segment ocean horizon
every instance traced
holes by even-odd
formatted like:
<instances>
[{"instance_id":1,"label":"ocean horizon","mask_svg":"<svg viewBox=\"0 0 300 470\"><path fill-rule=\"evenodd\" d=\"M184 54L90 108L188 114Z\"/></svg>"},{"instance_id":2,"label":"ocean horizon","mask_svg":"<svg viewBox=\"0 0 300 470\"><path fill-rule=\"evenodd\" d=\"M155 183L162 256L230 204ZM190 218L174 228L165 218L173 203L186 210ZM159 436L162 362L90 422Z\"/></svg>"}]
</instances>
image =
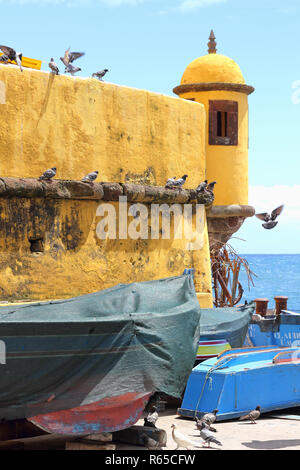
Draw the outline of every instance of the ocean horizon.
<instances>
[{"instance_id":1,"label":"ocean horizon","mask_svg":"<svg viewBox=\"0 0 300 470\"><path fill-rule=\"evenodd\" d=\"M245 259L248 263L250 270L254 273L252 276L254 287L250 282L250 290L248 287L248 281L245 269L242 267L239 279L243 287L244 291L242 302L246 300L249 302L257 298L265 298L269 299L268 309L275 308L274 296L288 296L287 309L293 311L300 312L300 254L296 254L239 254L239 256Z\"/></svg>"}]
</instances>

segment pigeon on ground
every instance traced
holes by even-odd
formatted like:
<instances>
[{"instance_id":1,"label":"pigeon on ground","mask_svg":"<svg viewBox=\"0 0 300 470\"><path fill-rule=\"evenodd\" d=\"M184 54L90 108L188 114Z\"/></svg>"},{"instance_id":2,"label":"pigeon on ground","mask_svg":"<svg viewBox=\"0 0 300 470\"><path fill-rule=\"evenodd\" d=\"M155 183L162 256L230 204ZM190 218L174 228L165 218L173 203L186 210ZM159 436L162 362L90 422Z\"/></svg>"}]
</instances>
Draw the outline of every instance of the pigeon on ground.
<instances>
[{"instance_id":1,"label":"pigeon on ground","mask_svg":"<svg viewBox=\"0 0 300 470\"><path fill-rule=\"evenodd\" d=\"M213 432L217 432L217 429L212 427L210 423L208 421L204 421L202 417L202 419L198 419L196 416L196 426L199 431L202 429L202 423L203 423L207 426L209 430Z\"/></svg>"},{"instance_id":2,"label":"pigeon on ground","mask_svg":"<svg viewBox=\"0 0 300 470\"><path fill-rule=\"evenodd\" d=\"M70 73L73 77L77 72L81 71L81 68L73 66L72 64L68 64L65 69L65 73Z\"/></svg>"},{"instance_id":3,"label":"pigeon on ground","mask_svg":"<svg viewBox=\"0 0 300 470\"><path fill-rule=\"evenodd\" d=\"M172 429L172 437L177 446L175 450L178 450L180 446L188 450L190 446L196 447L200 447L200 445L199 444L194 442L184 435L177 430L175 425L173 423L171 427Z\"/></svg>"},{"instance_id":4,"label":"pigeon on ground","mask_svg":"<svg viewBox=\"0 0 300 470\"><path fill-rule=\"evenodd\" d=\"M216 183L216 181L212 181L214 182L209 183L207 186L206 190L210 191L211 192L215 191L214 190L214 187Z\"/></svg>"},{"instance_id":5,"label":"pigeon on ground","mask_svg":"<svg viewBox=\"0 0 300 470\"><path fill-rule=\"evenodd\" d=\"M207 413L202 416L201 420L210 426L212 424L216 421L216 414L217 414L219 410L218 409L214 409L211 413Z\"/></svg>"},{"instance_id":6,"label":"pigeon on ground","mask_svg":"<svg viewBox=\"0 0 300 470\"><path fill-rule=\"evenodd\" d=\"M81 181L84 182L93 182L97 177L99 172L97 170L95 171L94 171L90 173L83 177Z\"/></svg>"},{"instance_id":7,"label":"pigeon on ground","mask_svg":"<svg viewBox=\"0 0 300 470\"><path fill-rule=\"evenodd\" d=\"M196 191L202 193L200 192L204 192L207 187L208 181L206 180L203 181L205 182L200 183L198 187L197 186Z\"/></svg>"},{"instance_id":8,"label":"pigeon on ground","mask_svg":"<svg viewBox=\"0 0 300 470\"><path fill-rule=\"evenodd\" d=\"M144 446L148 448L150 450L161 450L162 448L159 442L143 433L141 436Z\"/></svg>"},{"instance_id":9,"label":"pigeon on ground","mask_svg":"<svg viewBox=\"0 0 300 470\"><path fill-rule=\"evenodd\" d=\"M258 405L255 410L250 411L250 413L246 415L240 417L239 420L251 420L252 425L253 424L256 424L256 420L260 417L261 411L260 412L261 408L260 405Z\"/></svg>"},{"instance_id":10,"label":"pigeon on ground","mask_svg":"<svg viewBox=\"0 0 300 470\"><path fill-rule=\"evenodd\" d=\"M146 418L144 420L144 426L152 427L156 428L156 424L158 417L157 408L156 406L152 406L152 407Z\"/></svg>"},{"instance_id":11,"label":"pigeon on ground","mask_svg":"<svg viewBox=\"0 0 300 470\"><path fill-rule=\"evenodd\" d=\"M56 174L56 166L45 171L38 179L41 180L46 180L50 181Z\"/></svg>"},{"instance_id":12,"label":"pigeon on ground","mask_svg":"<svg viewBox=\"0 0 300 470\"><path fill-rule=\"evenodd\" d=\"M271 214L267 213L262 213L256 214L256 217L265 222L267 222L261 225L266 229L271 229L275 227L278 223L279 222L274 220L282 213L284 206L283 204L272 211Z\"/></svg>"},{"instance_id":13,"label":"pigeon on ground","mask_svg":"<svg viewBox=\"0 0 300 470\"><path fill-rule=\"evenodd\" d=\"M170 189L174 187L174 184L176 180L176 176L172 177L174 178L169 178L166 183L165 187L166 189Z\"/></svg>"},{"instance_id":14,"label":"pigeon on ground","mask_svg":"<svg viewBox=\"0 0 300 470\"><path fill-rule=\"evenodd\" d=\"M60 59L64 64L66 67L67 69L68 65L72 64L73 61L81 57L86 54L83 52L70 52L70 48L68 48L65 52L64 57L60 57Z\"/></svg>"},{"instance_id":15,"label":"pigeon on ground","mask_svg":"<svg viewBox=\"0 0 300 470\"><path fill-rule=\"evenodd\" d=\"M209 429L208 425L204 424L206 423L202 421L201 423L200 432L200 436L204 441L204 442L208 444L208 447L210 447L210 444L213 443L218 444L216 445L222 446L222 443L214 437L210 430Z\"/></svg>"},{"instance_id":16,"label":"pigeon on ground","mask_svg":"<svg viewBox=\"0 0 300 470\"><path fill-rule=\"evenodd\" d=\"M103 81L103 78L105 75L109 70L108 69L104 69L98 72L93 73L92 76L94 78L96 78L100 80L101 81Z\"/></svg>"},{"instance_id":17,"label":"pigeon on ground","mask_svg":"<svg viewBox=\"0 0 300 470\"><path fill-rule=\"evenodd\" d=\"M53 58L52 57L48 65L51 70L53 74L59 75L59 69Z\"/></svg>"},{"instance_id":18,"label":"pigeon on ground","mask_svg":"<svg viewBox=\"0 0 300 470\"><path fill-rule=\"evenodd\" d=\"M179 187L181 190L182 188L182 187L185 183L188 176L189 175L183 175L182 177L177 180L174 181L173 186L174 188Z\"/></svg>"},{"instance_id":19,"label":"pigeon on ground","mask_svg":"<svg viewBox=\"0 0 300 470\"><path fill-rule=\"evenodd\" d=\"M12 48L7 46L1 45L0 44L0 48L6 57L11 61L15 61L19 67L22 72L23 70L21 64L22 58L22 54L21 52L17 52Z\"/></svg>"}]
</instances>

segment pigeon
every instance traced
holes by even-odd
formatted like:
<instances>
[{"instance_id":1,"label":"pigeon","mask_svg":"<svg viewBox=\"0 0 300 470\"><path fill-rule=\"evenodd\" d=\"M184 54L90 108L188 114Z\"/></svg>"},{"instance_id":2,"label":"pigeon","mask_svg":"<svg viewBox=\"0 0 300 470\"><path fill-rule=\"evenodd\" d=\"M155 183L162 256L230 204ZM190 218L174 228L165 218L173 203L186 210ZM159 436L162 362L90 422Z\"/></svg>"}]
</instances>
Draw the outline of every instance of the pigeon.
<instances>
[{"instance_id":1,"label":"pigeon","mask_svg":"<svg viewBox=\"0 0 300 470\"><path fill-rule=\"evenodd\" d=\"M203 181L205 182L200 183L198 187L196 189L197 192L204 192L207 187L208 181L206 180Z\"/></svg>"},{"instance_id":2,"label":"pigeon","mask_svg":"<svg viewBox=\"0 0 300 470\"><path fill-rule=\"evenodd\" d=\"M198 419L196 416L196 426L199 431L200 431L202 427L202 423L203 423L207 426L209 430L213 432L217 432L217 429L213 428L209 422L202 419Z\"/></svg>"},{"instance_id":3,"label":"pigeon","mask_svg":"<svg viewBox=\"0 0 300 470\"><path fill-rule=\"evenodd\" d=\"M22 72L23 70L21 64L22 58L22 54L21 52L17 52L12 48L7 46L1 45L0 44L0 48L4 54L7 57L7 61L8 60L16 62L19 67Z\"/></svg>"},{"instance_id":4,"label":"pigeon","mask_svg":"<svg viewBox=\"0 0 300 470\"><path fill-rule=\"evenodd\" d=\"M214 191L214 187L216 183L216 181L214 181L208 184L206 189L210 192L213 192Z\"/></svg>"},{"instance_id":5,"label":"pigeon","mask_svg":"<svg viewBox=\"0 0 300 470\"><path fill-rule=\"evenodd\" d=\"M169 178L166 183L165 187L166 189L170 189L173 188L174 184L176 180L176 176L172 177L174 178Z\"/></svg>"},{"instance_id":6,"label":"pigeon","mask_svg":"<svg viewBox=\"0 0 300 470\"><path fill-rule=\"evenodd\" d=\"M9 58L6 54L3 54L0 58L0 62L2 62L6 64L7 62L8 64Z\"/></svg>"},{"instance_id":7,"label":"pigeon","mask_svg":"<svg viewBox=\"0 0 300 470\"><path fill-rule=\"evenodd\" d=\"M216 421L216 414L217 414L219 410L218 409L214 409L211 413L207 413L202 416L201 420L210 426L212 424Z\"/></svg>"},{"instance_id":8,"label":"pigeon","mask_svg":"<svg viewBox=\"0 0 300 470\"><path fill-rule=\"evenodd\" d=\"M105 75L109 70L108 69L104 69L98 72L93 73L92 76L94 78L96 78L100 80L101 81L103 81L103 78Z\"/></svg>"},{"instance_id":9,"label":"pigeon","mask_svg":"<svg viewBox=\"0 0 300 470\"><path fill-rule=\"evenodd\" d=\"M185 183L188 176L189 175L183 175L182 177L177 180L174 181L173 186L174 187L180 187L178 188L182 189L182 187Z\"/></svg>"},{"instance_id":10,"label":"pigeon","mask_svg":"<svg viewBox=\"0 0 300 470\"><path fill-rule=\"evenodd\" d=\"M48 180L48 181L56 175L56 166L45 171L38 179L41 180Z\"/></svg>"},{"instance_id":11,"label":"pigeon","mask_svg":"<svg viewBox=\"0 0 300 470\"><path fill-rule=\"evenodd\" d=\"M200 432L200 436L204 441L204 443L207 443L209 448L211 443L214 443L220 446L222 446L222 443L214 437L210 430L209 429L208 425L204 424L206 423L202 421L201 423Z\"/></svg>"},{"instance_id":12,"label":"pigeon","mask_svg":"<svg viewBox=\"0 0 300 470\"><path fill-rule=\"evenodd\" d=\"M172 437L177 446L175 450L178 450L180 446L181 447L182 447L188 450L188 448L191 446L200 448L199 444L198 444L194 442L184 435L177 430L175 424L172 424L171 429L172 427Z\"/></svg>"},{"instance_id":13,"label":"pigeon","mask_svg":"<svg viewBox=\"0 0 300 470\"><path fill-rule=\"evenodd\" d=\"M90 173L83 177L81 181L84 182L93 182L97 177L99 172L97 170L95 171L94 171Z\"/></svg>"},{"instance_id":14,"label":"pigeon","mask_svg":"<svg viewBox=\"0 0 300 470\"><path fill-rule=\"evenodd\" d=\"M263 227L266 229L271 229L275 227L278 223L279 222L274 220L282 213L284 206L283 204L272 211L271 214L267 213L263 213L255 214L257 218L267 223L262 224L262 228Z\"/></svg>"},{"instance_id":15,"label":"pigeon","mask_svg":"<svg viewBox=\"0 0 300 470\"><path fill-rule=\"evenodd\" d=\"M240 417L239 420L251 420L252 424L256 424L256 420L260 417L261 411L260 412L261 408L260 405L258 405L255 410L250 411L250 413L246 415Z\"/></svg>"},{"instance_id":16,"label":"pigeon","mask_svg":"<svg viewBox=\"0 0 300 470\"><path fill-rule=\"evenodd\" d=\"M59 75L59 70L57 64L55 63L53 58L51 58L51 59L48 65L49 65L49 67L54 74Z\"/></svg>"},{"instance_id":17,"label":"pigeon","mask_svg":"<svg viewBox=\"0 0 300 470\"><path fill-rule=\"evenodd\" d=\"M144 420L144 426L152 427L156 428L156 422L158 418L157 408L156 406L152 406L152 407L146 418Z\"/></svg>"},{"instance_id":18,"label":"pigeon","mask_svg":"<svg viewBox=\"0 0 300 470\"><path fill-rule=\"evenodd\" d=\"M72 64L68 64L65 69L65 73L70 73L73 77L77 72L81 71L81 68L73 66Z\"/></svg>"},{"instance_id":19,"label":"pigeon","mask_svg":"<svg viewBox=\"0 0 300 470\"><path fill-rule=\"evenodd\" d=\"M143 444L150 450L161 450L162 448L159 442L143 433L141 436Z\"/></svg>"},{"instance_id":20,"label":"pigeon","mask_svg":"<svg viewBox=\"0 0 300 470\"><path fill-rule=\"evenodd\" d=\"M65 52L64 57L60 57L60 59L64 64L66 67L67 69L68 65L72 64L73 61L81 57L86 54L83 52L70 52L70 48L68 48Z\"/></svg>"}]
</instances>

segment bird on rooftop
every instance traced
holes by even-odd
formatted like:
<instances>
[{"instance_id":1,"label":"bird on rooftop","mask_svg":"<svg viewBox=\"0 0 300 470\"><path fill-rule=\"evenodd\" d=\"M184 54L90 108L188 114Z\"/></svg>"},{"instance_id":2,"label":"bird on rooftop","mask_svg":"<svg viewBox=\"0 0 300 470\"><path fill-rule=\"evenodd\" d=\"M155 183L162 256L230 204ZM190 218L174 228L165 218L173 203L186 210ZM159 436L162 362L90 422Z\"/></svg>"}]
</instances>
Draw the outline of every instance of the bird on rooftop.
<instances>
[{"instance_id":1,"label":"bird on rooftop","mask_svg":"<svg viewBox=\"0 0 300 470\"><path fill-rule=\"evenodd\" d=\"M177 446L175 450L178 450L180 446L188 450L190 446L196 447L200 447L199 444L196 443L191 440L183 434L178 431L174 423L171 427L172 429L172 437Z\"/></svg>"},{"instance_id":2,"label":"bird on rooftop","mask_svg":"<svg viewBox=\"0 0 300 470\"><path fill-rule=\"evenodd\" d=\"M72 64L73 61L81 57L86 54L83 52L70 52L70 46L65 52L64 57L60 57L60 59L64 64L66 67L67 69L68 65Z\"/></svg>"},{"instance_id":3,"label":"bird on rooftop","mask_svg":"<svg viewBox=\"0 0 300 470\"><path fill-rule=\"evenodd\" d=\"M206 190L210 192L213 192L214 191L214 187L217 182L215 181L212 182L207 185L207 186Z\"/></svg>"},{"instance_id":4,"label":"bird on rooftop","mask_svg":"<svg viewBox=\"0 0 300 470\"><path fill-rule=\"evenodd\" d=\"M204 441L204 443L207 443L209 448L211 443L214 443L220 446L222 446L222 443L218 440L217 440L209 429L208 425L204 422L202 420L201 425L199 430L200 432L200 436Z\"/></svg>"},{"instance_id":5,"label":"bird on rooftop","mask_svg":"<svg viewBox=\"0 0 300 470\"><path fill-rule=\"evenodd\" d=\"M207 187L208 181L206 180L203 181L205 182L200 183L196 189L197 192L204 192Z\"/></svg>"},{"instance_id":6,"label":"bird on rooftop","mask_svg":"<svg viewBox=\"0 0 300 470\"><path fill-rule=\"evenodd\" d=\"M46 180L50 181L56 174L56 166L45 171L38 179L41 180Z\"/></svg>"},{"instance_id":7,"label":"bird on rooftop","mask_svg":"<svg viewBox=\"0 0 300 470\"><path fill-rule=\"evenodd\" d=\"M165 186L166 189L170 189L173 188L174 184L176 180L176 176L172 177L174 178L168 178L168 179Z\"/></svg>"},{"instance_id":8,"label":"bird on rooftop","mask_svg":"<svg viewBox=\"0 0 300 470\"><path fill-rule=\"evenodd\" d=\"M107 69L103 69L103 70L96 72L92 74L92 77L95 78L100 79L98 80L103 81L103 78L105 75L109 70Z\"/></svg>"},{"instance_id":9,"label":"bird on rooftop","mask_svg":"<svg viewBox=\"0 0 300 470\"><path fill-rule=\"evenodd\" d=\"M4 54L7 58L7 60L13 61L16 62L19 67L22 72L23 70L21 64L22 58L22 54L21 52L17 52L12 48L4 45L0 45L0 48Z\"/></svg>"},{"instance_id":10,"label":"bird on rooftop","mask_svg":"<svg viewBox=\"0 0 300 470\"><path fill-rule=\"evenodd\" d=\"M48 65L52 72L53 73L57 75L59 75L59 69L53 58L52 57Z\"/></svg>"},{"instance_id":11,"label":"bird on rooftop","mask_svg":"<svg viewBox=\"0 0 300 470\"><path fill-rule=\"evenodd\" d=\"M275 227L278 223L279 222L274 220L282 213L284 206L283 204L272 211L271 214L267 213L263 213L255 214L257 218L264 221L265 223L261 225L266 229L271 229Z\"/></svg>"},{"instance_id":12,"label":"bird on rooftop","mask_svg":"<svg viewBox=\"0 0 300 470\"><path fill-rule=\"evenodd\" d=\"M248 414L240 417L239 420L251 420L252 425L253 424L256 424L256 420L260 417L261 413L261 407L262 406L258 405L255 410L250 411Z\"/></svg>"},{"instance_id":13,"label":"bird on rooftop","mask_svg":"<svg viewBox=\"0 0 300 470\"><path fill-rule=\"evenodd\" d=\"M81 181L84 182L93 182L97 177L99 172L97 170L95 171L94 171L90 173L83 177Z\"/></svg>"},{"instance_id":14,"label":"bird on rooftop","mask_svg":"<svg viewBox=\"0 0 300 470\"><path fill-rule=\"evenodd\" d=\"M182 187L185 183L188 176L189 175L183 175L182 177L177 180L174 181L173 186L174 187L176 188L177 187L180 189L182 189Z\"/></svg>"},{"instance_id":15,"label":"bird on rooftop","mask_svg":"<svg viewBox=\"0 0 300 470\"><path fill-rule=\"evenodd\" d=\"M77 72L81 71L81 68L73 66L72 64L68 64L65 69L65 73L70 73L73 77Z\"/></svg>"},{"instance_id":16,"label":"bird on rooftop","mask_svg":"<svg viewBox=\"0 0 300 470\"><path fill-rule=\"evenodd\" d=\"M156 428L156 424L158 417L157 408L156 406L152 406L147 416L144 420L144 426L152 427Z\"/></svg>"}]
</instances>

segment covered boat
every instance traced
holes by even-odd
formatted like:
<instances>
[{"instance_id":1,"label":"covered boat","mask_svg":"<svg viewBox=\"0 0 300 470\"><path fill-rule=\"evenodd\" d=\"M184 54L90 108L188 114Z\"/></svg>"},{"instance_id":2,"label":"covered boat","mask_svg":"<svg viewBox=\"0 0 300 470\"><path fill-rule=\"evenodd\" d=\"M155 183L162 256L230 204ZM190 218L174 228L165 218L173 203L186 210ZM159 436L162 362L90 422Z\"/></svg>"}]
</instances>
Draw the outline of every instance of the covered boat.
<instances>
[{"instance_id":1,"label":"covered boat","mask_svg":"<svg viewBox=\"0 0 300 470\"><path fill-rule=\"evenodd\" d=\"M293 407L300 405L300 348L279 348L268 346L260 348L242 348L224 352L217 358L206 360L194 368L189 378L181 407L177 410L179 415L193 418L202 416L206 413L218 408L217 421L241 417L260 404L262 412Z\"/></svg>"},{"instance_id":2,"label":"covered boat","mask_svg":"<svg viewBox=\"0 0 300 470\"><path fill-rule=\"evenodd\" d=\"M201 309L200 330L200 338L197 353L197 361L202 361L212 357L215 357L225 350L241 347L243 346L251 319L255 309L255 302L249 304L237 307L230 307L210 309Z\"/></svg>"},{"instance_id":3,"label":"covered boat","mask_svg":"<svg viewBox=\"0 0 300 470\"><path fill-rule=\"evenodd\" d=\"M150 396L157 391L180 398L195 360L199 335L200 306L197 299L192 276L185 275L172 278L126 285L122 284L100 292L60 301L42 302L20 305L16 304L0 307L0 339L6 350L5 363L0 364L0 418L7 420L26 418L47 431L70 434L89 434L122 429L130 426L138 420Z\"/></svg>"}]
</instances>

